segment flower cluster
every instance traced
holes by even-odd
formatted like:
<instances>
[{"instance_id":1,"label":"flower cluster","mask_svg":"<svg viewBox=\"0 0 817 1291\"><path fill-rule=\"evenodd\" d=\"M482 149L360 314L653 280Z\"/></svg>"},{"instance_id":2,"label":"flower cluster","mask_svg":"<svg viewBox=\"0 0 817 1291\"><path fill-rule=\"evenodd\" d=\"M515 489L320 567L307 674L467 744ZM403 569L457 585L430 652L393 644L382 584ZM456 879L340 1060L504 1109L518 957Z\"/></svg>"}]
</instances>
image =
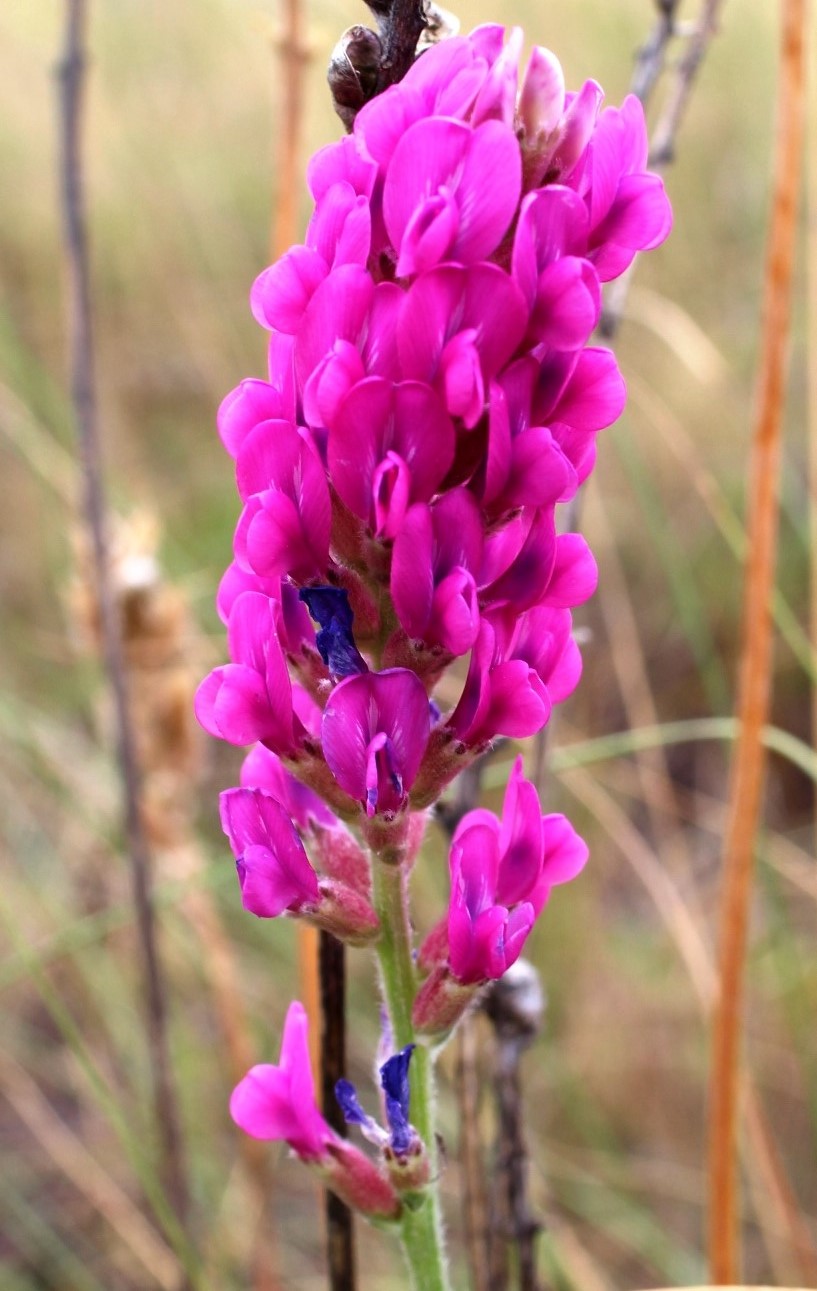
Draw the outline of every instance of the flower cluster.
<instances>
[{"instance_id":1,"label":"flower cluster","mask_svg":"<svg viewBox=\"0 0 817 1291\"><path fill-rule=\"evenodd\" d=\"M236 745L257 744L245 762L241 787L222 796L222 820L236 858L244 905L259 916L298 915L356 944L377 940L381 918L372 899L370 863L410 865L422 832L423 813L452 777L499 736L523 738L538 732L580 679L581 659L571 633L571 611L595 591L596 563L580 534L557 532L556 506L572 497L594 466L596 433L620 415L626 392L612 352L588 344L600 313L601 286L666 237L672 217L660 178L646 171L647 139L639 102L605 108L595 81L569 94L555 56L535 47L519 85L522 31L486 26L424 52L404 79L360 110L351 135L314 155L307 176L315 207L305 239L259 276L250 295L255 319L269 331L269 379L243 381L219 409L219 434L234 463L242 509L217 605L227 626L230 661L201 683L196 711L206 730ZM519 762L511 775L501 822L488 811L469 812L456 831L450 851L451 899L447 918L427 937L417 964L426 977L413 1002L416 1031L438 1037L452 1026L475 991L514 963L553 885L577 874L586 850L562 816L543 816ZM278 1116L269 1125L303 1157L322 1161L338 1148L311 1115L305 1133ZM468 655L461 697L446 712L432 694L446 668ZM341 1100L353 1120L357 1104L346 1089Z\"/></svg>"}]
</instances>

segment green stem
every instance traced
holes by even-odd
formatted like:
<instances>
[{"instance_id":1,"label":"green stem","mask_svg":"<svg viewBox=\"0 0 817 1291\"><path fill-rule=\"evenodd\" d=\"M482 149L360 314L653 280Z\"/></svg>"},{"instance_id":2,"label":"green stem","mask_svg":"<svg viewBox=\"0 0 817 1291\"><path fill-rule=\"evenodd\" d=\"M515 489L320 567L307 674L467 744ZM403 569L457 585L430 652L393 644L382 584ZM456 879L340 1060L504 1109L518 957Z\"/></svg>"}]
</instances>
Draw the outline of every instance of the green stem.
<instances>
[{"instance_id":1,"label":"green stem","mask_svg":"<svg viewBox=\"0 0 817 1291\"><path fill-rule=\"evenodd\" d=\"M373 895L382 930L377 950L386 1004L390 1018L395 1048L399 1050L409 1044L417 1044L412 1059L410 1116L412 1123L425 1144L429 1158L432 1179L419 1206L412 1210L406 1204L401 1224L401 1236L414 1291L450 1291L443 1248L442 1216L437 1178L438 1166L434 1119L433 1069L430 1051L416 1040L411 1013L417 982L412 956L411 932L408 914L406 873L403 866L386 864L375 857L373 868Z\"/></svg>"}]
</instances>

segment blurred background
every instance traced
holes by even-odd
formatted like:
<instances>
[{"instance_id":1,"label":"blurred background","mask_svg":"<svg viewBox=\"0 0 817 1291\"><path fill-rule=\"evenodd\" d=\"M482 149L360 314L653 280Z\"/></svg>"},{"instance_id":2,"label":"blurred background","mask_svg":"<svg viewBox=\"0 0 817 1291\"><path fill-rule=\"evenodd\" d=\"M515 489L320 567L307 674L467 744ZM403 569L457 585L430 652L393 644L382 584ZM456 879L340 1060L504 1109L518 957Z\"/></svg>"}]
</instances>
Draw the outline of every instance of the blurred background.
<instances>
[{"instance_id":1,"label":"blurred background","mask_svg":"<svg viewBox=\"0 0 817 1291\"><path fill-rule=\"evenodd\" d=\"M676 215L672 239L638 266L615 345L631 394L624 418L600 438L599 465L584 498L582 522L601 566L599 594L576 614L584 637L584 681L550 726L546 809L566 811L591 845L586 874L553 901L529 946L549 997L543 1033L523 1059L532 1201L546 1219L540 1267L553 1288L607 1291L704 1280L706 1009L711 988L731 727L736 677L745 483L755 384L778 46L777 5L749 0L728 7L700 75L667 180ZM239 753L203 738L190 718L193 686L225 653L213 600L238 512L230 466L214 431L221 397L246 375L264 375L265 339L248 312L249 284L270 259L278 210L285 92L281 15L272 0L97 0L90 8L86 150L101 428L115 533L114 557L145 787L178 1102L204 1289L324 1286L320 1203L307 1173L276 1148L242 1145L227 1116L227 1095L243 1063L276 1060L283 1012L298 984L294 927L244 914L217 820L217 790L235 782ZM64 271L57 186L56 68L63 40L61 4L13 0L0 10L0 848L0 1008L0 1285L6 1291L177 1288L184 1252L157 1175L141 985L106 686L100 670L67 375ZM780 734L771 757L752 926L746 1044L752 1087L743 1135L746 1280L817 1286L817 1088L814 821L808 582L806 255L816 244L804 221L785 440L773 725ZM650 0L474 0L460 20L523 23L528 39L556 50L573 88L592 75L620 103L655 14ZM340 133L323 79L328 55L344 27L367 19L362 4L303 0L303 159ZM354 1073L366 1088L379 1027L370 962L352 954L350 1039ZM459 1052L454 1044L443 1060L442 1121L449 1157L445 1178L456 1264L462 1270L456 1081ZM419 921L429 926L447 900L443 837L436 828L414 880ZM391 1240L358 1225L366 1291L404 1285ZM482 1135L492 1143L491 1034L481 1021L474 1029ZM498 806L511 747L486 770L486 801ZM305 184L298 178L299 233L310 213Z\"/></svg>"}]
</instances>

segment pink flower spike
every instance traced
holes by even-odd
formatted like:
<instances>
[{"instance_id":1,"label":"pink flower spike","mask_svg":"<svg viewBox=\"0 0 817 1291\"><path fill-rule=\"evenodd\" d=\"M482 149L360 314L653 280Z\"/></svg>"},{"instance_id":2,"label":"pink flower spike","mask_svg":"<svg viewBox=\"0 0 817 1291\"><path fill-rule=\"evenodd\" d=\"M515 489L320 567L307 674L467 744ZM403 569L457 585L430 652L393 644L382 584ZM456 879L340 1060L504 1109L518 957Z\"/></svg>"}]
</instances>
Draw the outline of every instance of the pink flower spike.
<instances>
[{"instance_id":1,"label":"pink flower spike","mask_svg":"<svg viewBox=\"0 0 817 1291\"><path fill-rule=\"evenodd\" d=\"M256 1139L285 1141L303 1161L325 1163L329 1158L329 1147L341 1142L325 1121L316 1105L307 1034L308 1022L304 1006L297 1001L290 1004L285 1023L278 1066L264 1064L253 1067L234 1090L230 1100L230 1113L237 1126Z\"/></svg>"},{"instance_id":2,"label":"pink flower spike","mask_svg":"<svg viewBox=\"0 0 817 1291\"><path fill-rule=\"evenodd\" d=\"M403 668L348 677L335 687L327 702L322 721L322 739L324 756L339 785L351 796L365 805L367 816L396 814L403 807L420 765L430 731L429 705L424 687L414 673Z\"/></svg>"},{"instance_id":3,"label":"pink flower spike","mask_svg":"<svg viewBox=\"0 0 817 1291\"><path fill-rule=\"evenodd\" d=\"M226 791L220 797L222 827L234 852L244 908L259 917L272 918L287 912L294 913L317 905L320 897L317 876L308 859L293 822L279 801L258 789L239 788Z\"/></svg>"}]
</instances>

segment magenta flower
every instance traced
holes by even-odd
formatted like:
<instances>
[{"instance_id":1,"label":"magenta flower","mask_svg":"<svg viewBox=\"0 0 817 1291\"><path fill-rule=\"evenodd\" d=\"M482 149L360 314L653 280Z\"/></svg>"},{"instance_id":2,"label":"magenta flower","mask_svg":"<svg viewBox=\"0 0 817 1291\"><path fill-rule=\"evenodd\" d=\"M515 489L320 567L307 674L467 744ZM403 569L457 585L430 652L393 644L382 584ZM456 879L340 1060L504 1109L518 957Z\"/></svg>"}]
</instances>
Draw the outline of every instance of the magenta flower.
<instances>
[{"instance_id":1,"label":"magenta flower","mask_svg":"<svg viewBox=\"0 0 817 1291\"><path fill-rule=\"evenodd\" d=\"M491 812L477 809L464 816L453 836L450 852L451 894L448 917L449 965L456 979L466 984L498 978L517 959L533 925L555 884L567 882L579 873L587 860L587 847L563 816L541 816L536 788L523 778L522 757L515 762L506 793L501 824Z\"/></svg>"},{"instance_id":2,"label":"magenta flower","mask_svg":"<svg viewBox=\"0 0 817 1291\"><path fill-rule=\"evenodd\" d=\"M527 338L530 345L544 344L556 350L575 350L584 345L599 320L601 296L598 274L590 260L584 258L588 242L588 215L582 199L570 189L554 185L528 195L522 203L513 245L512 272L531 312Z\"/></svg>"},{"instance_id":3,"label":"magenta flower","mask_svg":"<svg viewBox=\"0 0 817 1291\"><path fill-rule=\"evenodd\" d=\"M224 446L232 457L236 457L246 437L259 423L274 419L292 420L295 412L294 401L291 390L285 393L274 384L256 379L246 379L225 397L219 409L217 419L218 430Z\"/></svg>"},{"instance_id":4,"label":"magenta flower","mask_svg":"<svg viewBox=\"0 0 817 1291\"><path fill-rule=\"evenodd\" d=\"M339 405L354 385L368 376L378 376L397 381L399 373L396 343L397 321L403 294L394 283L375 283L362 266L346 265L332 271L315 292L305 312L295 340L294 360L296 376L301 389L304 411L310 427L332 426Z\"/></svg>"},{"instance_id":5,"label":"magenta flower","mask_svg":"<svg viewBox=\"0 0 817 1291\"><path fill-rule=\"evenodd\" d=\"M453 656L465 654L475 642L479 627L479 613L476 580L479 576L483 549L483 526L478 505L468 490L459 487L443 495L431 505L418 504L410 508L395 538L391 566L391 593L397 615L407 635L429 646L438 646Z\"/></svg>"},{"instance_id":6,"label":"magenta flower","mask_svg":"<svg viewBox=\"0 0 817 1291\"><path fill-rule=\"evenodd\" d=\"M228 628L228 645L232 663L214 670L199 686L195 699L196 716L205 730L234 744L243 745L260 741L281 755L295 755L305 735L304 723L295 713L293 692L284 655L278 638L276 620L280 613L278 604L259 593L247 592L239 596L232 607Z\"/></svg>"},{"instance_id":7,"label":"magenta flower","mask_svg":"<svg viewBox=\"0 0 817 1291\"><path fill-rule=\"evenodd\" d=\"M464 689L456 708L447 721L447 726L461 743L473 748L485 745L500 734L514 738L526 738L542 729L549 719L552 703L547 687L536 670L523 659L504 658L494 629L488 619L483 619L472 654Z\"/></svg>"},{"instance_id":8,"label":"magenta flower","mask_svg":"<svg viewBox=\"0 0 817 1291\"><path fill-rule=\"evenodd\" d=\"M530 355L508 366L491 386L489 416L488 449L477 485L483 507L491 518L497 518L519 508L552 509L556 503L573 496L579 484L576 469L550 429L543 425L531 425L533 392L539 367Z\"/></svg>"},{"instance_id":9,"label":"magenta flower","mask_svg":"<svg viewBox=\"0 0 817 1291\"><path fill-rule=\"evenodd\" d=\"M325 828L336 828L341 824L335 815L318 794L296 779L283 765L278 757L259 743L245 758L241 768L240 779L241 787L245 789L259 789L279 802L301 831L307 832L314 826Z\"/></svg>"},{"instance_id":10,"label":"magenta flower","mask_svg":"<svg viewBox=\"0 0 817 1291\"><path fill-rule=\"evenodd\" d=\"M237 1125L254 1138L265 1140L283 1140L305 1161L325 1161L329 1155L329 1147L339 1139L325 1121L316 1104L307 1035L308 1023L305 1008L297 1001L290 1004L284 1027L279 1065L264 1064L253 1067L234 1090L230 1102L230 1114Z\"/></svg>"},{"instance_id":11,"label":"magenta flower","mask_svg":"<svg viewBox=\"0 0 817 1291\"><path fill-rule=\"evenodd\" d=\"M328 442L328 464L333 483L342 501L379 536L394 538L411 503L429 500L439 487L454 457L454 428L437 394L427 384L413 380L395 384L374 376L355 385L341 403Z\"/></svg>"},{"instance_id":12,"label":"magenta flower","mask_svg":"<svg viewBox=\"0 0 817 1291\"><path fill-rule=\"evenodd\" d=\"M220 799L222 828L229 839L235 857L244 908L260 917L273 918L286 912L295 913L317 905L320 897L317 875L309 861L292 820L279 801L259 789L237 788L222 793Z\"/></svg>"},{"instance_id":13,"label":"magenta flower","mask_svg":"<svg viewBox=\"0 0 817 1291\"><path fill-rule=\"evenodd\" d=\"M285 1141L301 1160L319 1167L327 1184L350 1205L377 1219L396 1219L400 1211L400 1203L393 1186L369 1159L334 1133L316 1105L307 1034L307 1016L302 1004L296 1001L290 1005L284 1027L279 1065L260 1064L253 1067L235 1088L230 1100L230 1114L239 1128L256 1139Z\"/></svg>"},{"instance_id":14,"label":"magenta flower","mask_svg":"<svg viewBox=\"0 0 817 1291\"><path fill-rule=\"evenodd\" d=\"M499 245L515 212L521 187L521 164L518 144L511 129L492 119L473 129L457 121L433 117L418 121L401 137L387 170L383 200L385 226L398 255L397 272L400 277L423 272L448 259L468 265L488 258ZM493 179L501 173L501 185Z\"/></svg>"},{"instance_id":15,"label":"magenta flower","mask_svg":"<svg viewBox=\"0 0 817 1291\"><path fill-rule=\"evenodd\" d=\"M332 269L347 264L365 265L369 253L371 238L371 217L367 197L356 193L349 182L339 181L329 187L319 201L307 232L307 245L295 247L262 273L256 281L251 292L251 304L254 317L263 326L295 336L311 298Z\"/></svg>"},{"instance_id":16,"label":"magenta flower","mask_svg":"<svg viewBox=\"0 0 817 1291\"><path fill-rule=\"evenodd\" d=\"M325 758L340 787L364 805L368 816L396 814L405 805L408 793L416 777L428 739L430 728L429 704L424 687L414 673L404 669L392 669L349 677L336 686L327 702L322 721L322 741Z\"/></svg>"},{"instance_id":17,"label":"magenta flower","mask_svg":"<svg viewBox=\"0 0 817 1291\"><path fill-rule=\"evenodd\" d=\"M452 264L443 265L417 278L407 292L400 313L397 343L403 375L433 384L440 394L450 415L461 419L464 428L473 429L482 414L489 382L512 357L524 334L529 310L515 281L494 264L480 263L467 268Z\"/></svg>"},{"instance_id":18,"label":"magenta flower","mask_svg":"<svg viewBox=\"0 0 817 1291\"><path fill-rule=\"evenodd\" d=\"M302 581L324 575L328 564L331 523L331 505L325 471L307 432L284 421L260 422L244 440L237 456L237 484L245 505L235 536L235 550L238 563L265 579L287 574Z\"/></svg>"},{"instance_id":19,"label":"magenta flower","mask_svg":"<svg viewBox=\"0 0 817 1291\"><path fill-rule=\"evenodd\" d=\"M590 219L589 253L602 281L608 281L624 272L638 251L653 249L666 240L672 225L671 209L660 176L646 172L648 140L642 105L638 99L629 94L620 109L608 108L602 113L588 149L583 173L572 181L587 203Z\"/></svg>"}]
</instances>

